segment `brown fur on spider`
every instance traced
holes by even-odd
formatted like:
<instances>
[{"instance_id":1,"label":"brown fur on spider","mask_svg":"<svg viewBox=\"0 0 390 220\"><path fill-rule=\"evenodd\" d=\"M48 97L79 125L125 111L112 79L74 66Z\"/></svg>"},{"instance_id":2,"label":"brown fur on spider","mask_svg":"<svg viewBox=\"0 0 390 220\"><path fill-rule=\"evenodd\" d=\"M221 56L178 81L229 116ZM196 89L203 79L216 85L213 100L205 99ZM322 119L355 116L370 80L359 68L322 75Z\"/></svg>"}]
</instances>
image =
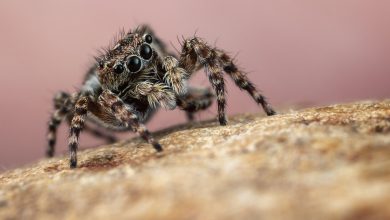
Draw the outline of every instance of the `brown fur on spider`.
<instances>
[{"instance_id":1,"label":"brown fur on spider","mask_svg":"<svg viewBox=\"0 0 390 220\"><path fill-rule=\"evenodd\" d=\"M160 106L169 109L179 108L186 111L189 119L193 119L193 114L210 106L215 96L207 89L199 89L188 87L187 81L193 73L203 67L215 92L217 101L219 122L222 126L227 124L225 113L226 104L225 95L224 73L230 76L239 88L248 92L258 104L262 106L267 115L272 115L276 113L266 101L263 95L258 92L253 84L241 70L237 68L232 59L222 50L218 48L211 47L198 37L183 40L181 53L177 56L168 53L163 42L157 38L148 26L142 26L132 31L122 33L113 46L103 52L101 56L96 57L97 64L93 66L87 74L82 87L79 91L71 95L63 92L58 93L54 99L55 112L53 113L49 124L47 156L52 157L54 153L57 126L65 119L70 125L69 147L71 168L77 167L77 153L79 134L83 129L111 141L116 139L84 124L86 120L91 121L102 127L112 130L133 130L154 147L157 152L163 151L162 147L152 136L144 124Z\"/></svg>"}]
</instances>

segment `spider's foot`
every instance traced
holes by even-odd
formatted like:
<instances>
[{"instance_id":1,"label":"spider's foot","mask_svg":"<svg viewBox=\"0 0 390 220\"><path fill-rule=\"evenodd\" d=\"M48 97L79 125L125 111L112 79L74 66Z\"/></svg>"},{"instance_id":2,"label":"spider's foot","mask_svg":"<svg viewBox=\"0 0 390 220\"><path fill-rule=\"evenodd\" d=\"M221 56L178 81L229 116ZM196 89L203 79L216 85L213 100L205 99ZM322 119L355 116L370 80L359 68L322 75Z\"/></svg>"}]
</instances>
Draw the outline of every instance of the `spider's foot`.
<instances>
[{"instance_id":1,"label":"spider's foot","mask_svg":"<svg viewBox=\"0 0 390 220\"><path fill-rule=\"evenodd\" d=\"M163 150L162 146L158 143L153 143L153 146L157 152L162 152Z\"/></svg>"},{"instance_id":2,"label":"spider's foot","mask_svg":"<svg viewBox=\"0 0 390 220\"><path fill-rule=\"evenodd\" d=\"M271 108L269 108L266 112L267 116L270 116L278 114L275 112L277 111L275 111Z\"/></svg>"},{"instance_id":3,"label":"spider's foot","mask_svg":"<svg viewBox=\"0 0 390 220\"><path fill-rule=\"evenodd\" d=\"M219 121L221 126L223 126L227 125L227 121L226 116L221 116L220 118L219 116Z\"/></svg>"},{"instance_id":4,"label":"spider's foot","mask_svg":"<svg viewBox=\"0 0 390 220\"><path fill-rule=\"evenodd\" d=\"M73 159L71 159L70 162L70 168L73 169L77 167L77 160Z\"/></svg>"},{"instance_id":5,"label":"spider's foot","mask_svg":"<svg viewBox=\"0 0 390 220\"><path fill-rule=\"evenodd\" d=\"M267 103L263 101L261 102L260 102L263 108L263 109L267 115L268 116L276 115L277 114L275 110L273 110L273 108Z\"/></svg>"}]
</instances>

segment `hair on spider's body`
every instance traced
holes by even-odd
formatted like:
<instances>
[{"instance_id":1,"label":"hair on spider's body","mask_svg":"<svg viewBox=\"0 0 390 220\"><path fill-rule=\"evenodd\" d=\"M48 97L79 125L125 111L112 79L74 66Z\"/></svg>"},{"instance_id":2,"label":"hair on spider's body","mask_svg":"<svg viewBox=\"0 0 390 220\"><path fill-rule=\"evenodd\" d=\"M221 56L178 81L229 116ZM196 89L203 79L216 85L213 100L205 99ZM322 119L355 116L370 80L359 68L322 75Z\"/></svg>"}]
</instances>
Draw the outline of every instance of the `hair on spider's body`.
<instances>
[{"instance_id":1,"label":"hair on spider's body","mask_svg":"<svg viewBox=\"0 0 390 220\"><path fill-rule=\"evenodd\" d=\"M194 113L208 108L212 103L213 99L217 98L218 118L221 125L226 125L225 106L225 87L223 73L229 75L240 89L245 90L251 95L256 102L262 106L267 115L274 115L275 112L243 72L238 69L231 58L221 49L211 47L201 39L197 37L183 40L181 53L177 56L167 52L165 44L153 34L150 28L142 26L133 31L127 32L122 31L111 46L103 51L101 55L95 58L97 63L90 68L79 91L71 95L63 92L58 93L54 98L54 104L55 110L51 117L48 127L48 141L47 156L53 156L56 139L56 130L61 121L66 120L70 127L69 145L70 159L70 167L74 169L77 165L77 151L80 132L84 130L113 142L115 138L100 131L84 122L89 121L109 130L122 131L131 129L137 133L158 151L163 151L162 147L152 136L144 124L160 106L170 110L178 107L186 112L189 119L192 120ZM203 67L207 73L210 82L215 92L215 96L209 89L204 89L189 87L187 81L193 73Z\"/></svg>"}]
</instances>

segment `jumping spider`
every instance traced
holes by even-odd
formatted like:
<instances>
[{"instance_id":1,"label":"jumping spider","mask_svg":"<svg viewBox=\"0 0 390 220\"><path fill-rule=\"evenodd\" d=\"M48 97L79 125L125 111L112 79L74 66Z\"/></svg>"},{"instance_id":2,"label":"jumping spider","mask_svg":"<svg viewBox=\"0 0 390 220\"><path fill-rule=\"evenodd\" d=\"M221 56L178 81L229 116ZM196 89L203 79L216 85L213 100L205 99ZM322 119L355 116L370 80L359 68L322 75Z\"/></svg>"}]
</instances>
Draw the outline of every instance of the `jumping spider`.
<instances>
[{"instance_id":1,"label":"jumping spider","mask_svg":"<svg viewBox=\"0 0 390 220\"><path fill-rule=\"evenodd\" d=\"M69 123L70 129L69 143L70 159L70 167L74 169L77 165L77 152L79 135L82 129L89 131L98 136L114 141L113 137L103 133L85 124L86 120L93 122L100 126L110 130L120 131L132 129L155 148L159 152L164 149L152 136L143 123L149 119L159 106L169 109L179 108L187 112L188 118L192 119L195 112L206 109L211 105L214 95L207 89L198 89L187 86L187 81L193 73L203 67L215 92L218 106L218 118L221 125L227 125L225 113L225 89L223 73L229 75L240 89L246 90L258 104L262 106L267 115L274 115L275 112L242 71L238 69L231 58L221 49L212 47L196 36L182 41L182 51L179 56L168 53L165 44L153 34L150 28L142 25L133 31L123 32L113 45L107 49L99 56L95 58L97 63L87 72L83 85L79 91L71 95L64 92L58 93L54 98L54 104L55 110L48 125L48 141L47 156L53 157L56 138L56 129L64 119Z\"/></svg>"}]
</instances>

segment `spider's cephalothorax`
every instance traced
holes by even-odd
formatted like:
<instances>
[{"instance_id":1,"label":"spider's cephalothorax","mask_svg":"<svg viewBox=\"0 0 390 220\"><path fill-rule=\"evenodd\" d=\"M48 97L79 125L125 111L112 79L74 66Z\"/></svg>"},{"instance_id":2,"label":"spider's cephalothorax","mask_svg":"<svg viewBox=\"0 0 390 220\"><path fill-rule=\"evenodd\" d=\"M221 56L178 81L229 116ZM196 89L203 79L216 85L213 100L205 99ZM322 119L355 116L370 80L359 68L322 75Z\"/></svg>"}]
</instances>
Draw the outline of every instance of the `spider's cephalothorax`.
<instances>
[{"instance_id":1,"label":"spider's cephalothorax","mask_svg":"<svg viewBox=\"0 0 390 220\"><path fill-rule=\"evenodd\" d=\"M86 121L90 121L102 127L112 130L125 130L132 129L150 144L158 151L163 151L162 147L152 136L143 124L147 121L159 106L171 109L178 107L187 112L188 118L192 119L195 112L206 109L211 105L214 95L207 89L203 89L188 87L187 81L193 73L203 67L207 74L216 95L218 110L218 118L221 125L226 125L225 106L226 106L225 97L224 73L230 76L239 88L247 91L257 103L262 106L267 115L274 115L275 112L242 71L238 69L229 56L220 49L211 47L196 36L186 40L182 44L182 52L177 56L168 53L164 45L147 26L143 26L127 33L123 32L113 45L100 56L95 58L97 62L88 72L83 85L79 91L71 95L63 92L58 93L54 99L55 111L52 115L49 125L47 155L53 157L57 126L65 119L70 125L69 147L70 155L70 168L77 167L77 152L79 135L82 129L113 142L115 138L91 127Z\"/></svg>"}]
</instances>

